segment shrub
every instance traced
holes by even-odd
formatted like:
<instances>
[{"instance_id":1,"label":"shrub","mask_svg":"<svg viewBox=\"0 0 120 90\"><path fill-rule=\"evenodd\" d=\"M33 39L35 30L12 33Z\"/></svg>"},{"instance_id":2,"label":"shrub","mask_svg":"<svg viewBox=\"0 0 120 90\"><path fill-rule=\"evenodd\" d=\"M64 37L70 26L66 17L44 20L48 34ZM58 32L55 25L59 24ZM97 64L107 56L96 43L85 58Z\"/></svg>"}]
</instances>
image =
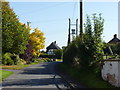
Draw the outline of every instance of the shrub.
<instances>
[{"instance_id":1,"label":"shrub","mask_svg":"<svg viewBox=\"0 0 120 90\"><path fill-rule=\"evenodd\" d=\"M6 65L7 63L7 62L4 58L2 61L2 64Z\"/></svg>"},{"instance_id":2,"label":"shrub","mask_svg":"<svg viewBox=\"0 0 120 90\"><path fill-rule=\"evenodd\" d=\"M26 64L26 60L25 62L24 60L19 58L19 55L9 53L5 53L4 55L3 53L2 64L7 65L15 65Z\"/></svg>"},{"instance_id":3,"label":"shrub","mask_svg":"<svg viewBox=\"0 0 120 90\"><path fill-rule=\"evenodd\" d=\"M68 47L65 48L63 52L63 62L67 64L71 64L72 65L74 61L74 57L78 56L77 55L77 47L76 42L73 42L69 44Z\"/></svg>"},{"instance_id":4,"label":"shrub","mask_svg":"<svg viewBox=\"0 0 120 90\"><path fill-rule=\"evenodd\" d=\"M7 60L7 65L14 65L14 61L11 59L12 60Z\"/></svg>"},{"instance_id":5,"label":"shrub","mask_svg":"<svg viewBox=\"0 0 120 90\"><path fill-rule=\"evenodd\" d=\"M39 59L34 58L33 57L32 62L36 62L35 63L42 61Z\"/></svg>"},{"instance_id":6,"label":"shrub","mask_svg":"<svg viewBox=\"0 0 120 90\"><path fill-rule=\"evenodd\" d=\"M109 48L110 47L111 47L113 54L117 54L120 55L120 43L116 43L118 44L106 44L106 48L104 49L104 53L107 54L111 55L109 54L111 54Z\"/></svg>"},{"instance_id":7,"label":"shrub","mask_svg":"<svg viewBox=\"0 0 120 90\"><path fill-rule=\"evenodd\" d=\"M2 60L2 64L9 65L14 65L14 62L11 58L12 54L10 53L5 53L3 56Z\"/></svg>"},{"instance_id":8,"label":"shrub","mask_svg":"<svg viewBox=\"0 0 120 90\"><path fill-rule=\"evenodd\" d=\"M12 53L11 57L14 62L15 65L19 64L18 63L18 61L20 61L19 55L13 54Z\"/></svg>"},{"instance_id":9,"label":"shrub","mask_svg":"<svg viewBox=\"0 0 120 90\"><path fill-rule=\"evenodd\" d=\"M60 59L62 58L63 51L60 49L56 50L54 52L55 55L55 58Z\"/></svg>"},{"instance_id":10,"label":"shrub","mask_svg":"<svg viewBox=\"0 0 120 90\"><path fill-rule=\"evenodd\" d=\"M26 64L26 61L22 59L19 59L19 61L17 61L17 65L22 65Z\"/></svg>"},{"instance_id":11,"label":"shrub","mask_svg":"<svg viewBox=\"0 0 120 90\"><path fill-rule=\"evenodd\" d=\"M84 25L84 32L68 45L65 49L63 55L63 62L67 64L73 65L73 63L79 63L82 68L86 68L90 69L94 71L95 69L95 72L98 71L98 69L100 69L97 64L100 62L101 62L101 56L103 53L103 49L104 45L102 41L102 36L101 36L103 32L104 20L101 16L101 15L100 13L98 18L95 13L94 15L93 13L93 17L87 16L86 23ZM79 61L78 59L79 56ZM97 70L96 69L97 67Z\"/></svg>"}]
</instances>

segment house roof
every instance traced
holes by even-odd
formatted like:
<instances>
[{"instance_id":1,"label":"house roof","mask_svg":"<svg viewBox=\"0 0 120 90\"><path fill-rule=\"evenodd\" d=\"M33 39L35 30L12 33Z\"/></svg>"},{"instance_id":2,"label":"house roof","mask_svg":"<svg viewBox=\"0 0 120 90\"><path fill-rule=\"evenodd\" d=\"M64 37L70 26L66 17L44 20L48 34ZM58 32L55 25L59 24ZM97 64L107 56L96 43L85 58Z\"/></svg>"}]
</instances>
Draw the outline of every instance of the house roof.
<instances>
[{"instance_id":1,"label":"house roof","mask_svg":"<svg viewBox=\"0 0 120 90\"><path fill-rule=\"evenodd\" d=\"M60 49L60 47L56 44L56 40L55 42L53 42L46 48L48 52L49 49Z\"/></svg>"},{"instance_id":2,"label":"house roof","mask_svg":"<svg viewBox=\"0 0 120 90\"><path fill-rule=\"evenodd\" d=\"M115 34L112 40L111 40L107 43L120 43L120 39L117 38L117 34Z\"/></svg>"}]
</instances>

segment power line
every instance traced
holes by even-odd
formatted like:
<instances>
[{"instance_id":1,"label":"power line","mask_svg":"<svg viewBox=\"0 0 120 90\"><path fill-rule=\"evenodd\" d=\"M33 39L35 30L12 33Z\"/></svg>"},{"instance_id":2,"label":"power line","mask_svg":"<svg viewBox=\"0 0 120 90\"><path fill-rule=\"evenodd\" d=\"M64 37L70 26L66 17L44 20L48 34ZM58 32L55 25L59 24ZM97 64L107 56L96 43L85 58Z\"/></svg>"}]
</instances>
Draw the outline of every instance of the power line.
<instances>
[{"instance_id":1,"label":"power line","mask_svg":"<svg viewBox=\"0 0 120 90\"><path fill-rule=\"evenodd\" d=\"M37 20L36 23L47 23L48 23L61 21L69 19L67 18L63 18L61 19L56 19L46 20L42 20L40 21L39 19L39 22ZM34 23L35 23L36 22L34 22Z\"/></svg>"},{"instance_id":2,"label":"power line","mask_svg":"<svg viewBox=\"0 0 120 90\"><path fill-rule=\"evenodd\" d=\"M41 11L44 11L48 9L50 9L58 6L66 4L68 2L58 3L59 4L52 5L44 8L45 8L37 9L38 10L30 11L30 12L26 12L27 14L34 14L34 13L36 14L37 13L39 12L39 13L42 13ZM33 13L33 12L35 12ZM23 14L21 13L21 14ZM25 12L24 13L25 13Z\"/></svg>"},{"instance_id":3,"label":"power line","mask_svg":"<svg viewBox=\"0 0 120 90\"><path fill-rule=\"evenodd\" d=\"M76 4L77 4L75 1L73 9L72 21L74 18L76 8Z\"/></svg>"}]
</instances>

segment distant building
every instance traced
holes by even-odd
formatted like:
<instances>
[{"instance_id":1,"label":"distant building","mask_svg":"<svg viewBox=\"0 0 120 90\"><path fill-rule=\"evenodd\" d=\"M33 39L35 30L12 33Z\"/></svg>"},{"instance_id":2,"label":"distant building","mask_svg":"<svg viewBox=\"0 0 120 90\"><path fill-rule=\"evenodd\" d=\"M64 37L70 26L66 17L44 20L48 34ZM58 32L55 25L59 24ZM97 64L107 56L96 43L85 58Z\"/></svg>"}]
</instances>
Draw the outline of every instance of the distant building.
<instances>
[{"instance_id":1,"label":"distant building","mask_svg":"<svg viewBox=\"0 0 120 90\"><path fill-rule=\"evenodd\" d=\"M46 53L47 51L47 54L51 55L54 54L54 50L61 49L56 43L56 42L57 41L53 42L45 49L47 49Z\"/></svg>"},{"instance_id":2,"label":"distant building","mask_svg":"<svg viewBox=\"0 0 120 90\"><path fill-rule=\"evenodd\" d=\"M117 38L117 34L115 34L112 40L111 40L107 43L113 44L120 43L120 39Z\"/></svg>"}]
</instances>

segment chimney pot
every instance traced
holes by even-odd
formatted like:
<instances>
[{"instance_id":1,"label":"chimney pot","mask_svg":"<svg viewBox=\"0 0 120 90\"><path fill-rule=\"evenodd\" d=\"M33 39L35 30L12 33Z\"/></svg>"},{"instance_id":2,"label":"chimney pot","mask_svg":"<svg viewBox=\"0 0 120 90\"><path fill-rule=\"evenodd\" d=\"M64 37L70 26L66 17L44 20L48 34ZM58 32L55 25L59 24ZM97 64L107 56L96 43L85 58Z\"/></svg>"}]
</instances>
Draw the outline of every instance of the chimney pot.
<instances>
[{"instance_id":1,"label":"chimney pot","mask_svg":"<svg viewBox=\"0 0 120 90\"><path fill-rule=\"evenodd\" d=\"M115 33L114 38L117 38L117 34L116 35Z\"/></svg>"}]
</instances>

